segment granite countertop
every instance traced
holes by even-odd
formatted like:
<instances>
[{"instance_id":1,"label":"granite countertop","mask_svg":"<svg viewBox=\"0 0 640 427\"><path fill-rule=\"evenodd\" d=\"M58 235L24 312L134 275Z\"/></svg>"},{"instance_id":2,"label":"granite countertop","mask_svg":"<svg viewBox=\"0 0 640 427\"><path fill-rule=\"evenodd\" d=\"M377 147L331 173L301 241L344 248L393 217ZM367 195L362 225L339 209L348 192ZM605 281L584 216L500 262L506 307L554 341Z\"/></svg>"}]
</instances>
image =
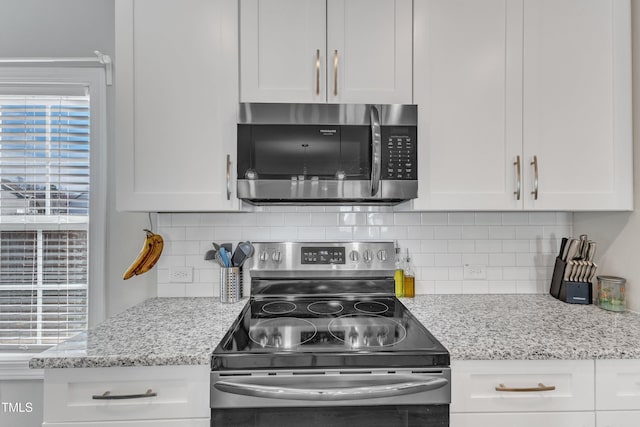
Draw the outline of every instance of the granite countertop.
<instances>
[{"instance_id":1,"label":"granite countertop","mask_svg":"<svg viewBox=\"0 0 640 427\"><path fill-rule=\"evenodd\" d=\"M452 360L533 359L621 359L640 358L640 315L631 312L613 313L591 306L566 304L547 295L420 295L413 299L400 299L422 323L450 351ZM246 300L233 304L224 304L213 298L153 298L107 320L93 329L34 357L29 364L33 368L96 367L170 365L207 365L214 349L245 304Z\"/></svg>"},{"instance_id":2,"label":"granite countertop","mask_svg":"<svg viewBox=\"0 0 640 427\"><path fill-rule=\"evenodd\" d=\"M617 313L603 310L593 305L566 304L548 295L421 295L413 299L400 299L418 319L450 352L452 360L482 360L505 359L535 360L546 359L640 359L640 315L632 312Z\"/></svg>"},{"instance_id":3,"label":"granite countertop","mask_svg":"<svg viewBox=\"0 0 640 427\"><path fill-rule=\"evenodd\" d=\"M151 298L107 320L88 332L80 334L32 358L29 365L32 368L59 368L168 365L206 365L210 363L211 354L230 326L245 305L247 300L231 304L220 303L218 298Z\"/></svg>"}]
</instances>

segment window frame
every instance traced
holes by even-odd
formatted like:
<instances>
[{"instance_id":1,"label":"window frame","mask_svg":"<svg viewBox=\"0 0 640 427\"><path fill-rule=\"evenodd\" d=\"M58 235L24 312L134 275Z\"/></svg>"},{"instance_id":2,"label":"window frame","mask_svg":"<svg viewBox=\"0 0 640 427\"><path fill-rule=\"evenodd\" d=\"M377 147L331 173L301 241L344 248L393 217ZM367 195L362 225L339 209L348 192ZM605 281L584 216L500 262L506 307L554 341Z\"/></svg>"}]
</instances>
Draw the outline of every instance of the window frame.
<instances>
[{"instance_id":1,"label":"window frame","mask_svg":"<svg viewBox=\"0 0 640 427\"><path fill-rule=\"evenodd\" d=\"M35 65L31 66L0 66L0 86L15 85L73 85L88 86L90 95L90 121L91 135L89 216L88 299L88 327L91 328L104 320L106 311L105 296L107 208L107 193L108 189L107 174L107 94L104 69L93 67L55 67ZM26 365L34 353L23 353L0 351L0 364L10 363L12 367L17 368L24 362L24 368L28 369ZM23 376L33 379L33 371ZM13 368L13 379L19 374ZM4 371L0 365L0 380Z\"/></svg>"}]
</instances>

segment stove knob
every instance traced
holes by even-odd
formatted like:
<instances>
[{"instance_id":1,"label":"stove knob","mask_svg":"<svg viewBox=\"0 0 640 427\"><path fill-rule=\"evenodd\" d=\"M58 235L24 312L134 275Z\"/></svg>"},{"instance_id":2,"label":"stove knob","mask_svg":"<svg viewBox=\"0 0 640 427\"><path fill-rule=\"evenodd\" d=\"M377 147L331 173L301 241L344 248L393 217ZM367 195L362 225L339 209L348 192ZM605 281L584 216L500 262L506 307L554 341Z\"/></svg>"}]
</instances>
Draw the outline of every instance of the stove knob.
<instances>
[{"instance_id":1,"label":"stove knob","mask_svg":"<svg viewBox=\"0 0 640 427\"><path fill-rule=\"evenodd\" d=\"M280 251L274 251L272 255L272 260L277 264L281 263L282 261L282 255Z\"/></svg>"},{"instance_id":2,"label":"stove knob","mask_svg":"<svg viewBox=\"0 0 640 427\"><path fill-rule=\"evenodd\" d=\"M377 256L380 261L386 261L387 259L387 251L383 249L378 251Z\"/></svg>"},{"instance_id":3,"label":"stove knob","mask_svg":"<svg viewBox=\"0 0 640 427\"><path fill-rule=\"evenodd\" d=\"M359 259L359 253L355 250L354 250L350 252L349 257L351 260L352 261L357 262Z\"/></svg>"},{"instance_id":4,"label":"stove knob","mask_svg":"<svg viewBox=\"0 0 640 427\"><path fill-rule=\"evenodd\" d=\"M367 249L363 253L363 257L364 261L368 263L372 261L373 257L373 255L371 251Z\"/></svg>"},{"instance_id":5,"label":"stove knob","mask_svg":"<svg viewBox=\"0 0 640 427\"><path fill-rule=\"evenodd\" d=\"M371 336L369 333L365 333L363 337L363 345L366 347L370 346L371 342Z\"/></svg>"},{"instance_id":6,"label":"stove knob","mask_svg":"<svg viewBox=\"0 0 640 427\"><path fill-rule=\"evenodd\" d=\"M267 251L262 251L259 256L260 261L267 261L269 257L269 255Z\"/></svg>"}]
</instances>

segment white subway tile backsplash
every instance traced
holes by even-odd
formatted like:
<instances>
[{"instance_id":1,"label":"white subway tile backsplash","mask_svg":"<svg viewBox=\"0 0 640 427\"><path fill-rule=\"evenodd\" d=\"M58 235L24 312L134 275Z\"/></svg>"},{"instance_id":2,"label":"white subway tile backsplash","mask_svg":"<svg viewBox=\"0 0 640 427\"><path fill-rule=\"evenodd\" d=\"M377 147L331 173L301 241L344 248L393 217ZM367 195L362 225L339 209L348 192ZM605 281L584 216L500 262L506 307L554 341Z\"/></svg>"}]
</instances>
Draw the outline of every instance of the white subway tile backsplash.
<instances>
[{"instance_id":1,"label":"white subway tile backsplash","mask_svg":"<svg viewBox=\"0 0 640 427\"><path fill-rule=\"evenodd\" d=\"M434 229L434 239L447 239L449 240L454 239L460 239L462 235L462 226L435 226Z\"/></svg>"},{"instance_id":2,"label":"white subway tile backsplash","mask_svg":"<svg viewBox=\"0 0 640 427\"><path fill-rule=\"evenodd\" d=\"M489 231L489 227L485 226L463 226L462 231L462 239L474 239L476 240L481 239L488 239Z\"/></svg>"},{"instance_id":3,"label":"white subway tile backsplash","mask_svg":"<svg viewBox=\"0 0 640 427\"><path fill-rule=\"evenodd\" d=\"M397 240L403 252L409 250L416 275L416 293L547 293L561 237L571 235L573 217L572 213L554 212L414 212L400 207L352 206L272 206L258 207L245 205L246 212L167 214L158 214L155 222L166 243L165 251L158 264L158 296L210 296L219 294L219 268L215 262L203 260L204 253L213 247L211 243L232 242L235 246L239 240L301 241L378 240ZM169 282L169 271L172 266L188 266L194 269L194 282L187 284ZM469 280L464 278L464 264L485 267L486 280Z\"/></svg>"},{"instance_id":4,"label":"white subway tile backsplash","mask_svg":"<svg viewBox=\"0 0 640 427\"><path fill-rule=\"evenodd\" d=\"M357 226L352 228L353 230L353 240L376 240L380 239L380 228L376 226Z\"/></svg>"},{"instance_id":5,"label":"white subway tile backsplash","mask_svg":"<svg viewBox=\"0 0 640 427\"><path fill-rule=\"evenodd\" d=\"M394 217L393 213L366 213L366 224L371 225L378 225L376 226L385 225L394 225Z\"/></svg>"},{"instance_id":6,"label":"white subway tile backsplash","mask_svg":"<svg viewBox=\"0 0 640 427\"><path fill-rule=\"evenodd\" d=\"M471 212L458 212L454 213L449 213L448 222L451 225L471 225L475 224L475 214Z\"/></svg>"},{"instance_id":7,"label":"white subway tile backsplash","mask_svg":"<svg viewBox=\"0 0 640 427\"><path fill-rule=\"evenodd\" d=\"M421 213L421 223L425 225L448 225L448 213Z\"/></svg>"},{"instance_id":8,"label":"white subway tile backsplash","mask_svg":"<svg viewBox=\"0 0 640 427\"><path fill-rule=\"evenodd\" d=\"M408 239L408 231L406 226L380 226L380 235L381 239Z\"/></svg>"},{"instance_id":9,"label":"white subway tile backsplash","mask_svg":"<svg viewBox=\"0 0 640 427\"><path fill-rule=\"evenodd\" d=\"M354 239L353 234L354 236L353 227L326 227L325 236L326 240L345 241L352 240Z\"/></svg>"},{"instance_id":10,"label":"white subway tile backsplash","mask_svg":"<svg viewBox=\"0 0 640 427\"><path fill-rule=\"evenodd\" d=\"M395 225L410 225L419 224L421 219L420 213L416 212L405 212L401 213L397 213L393 214L394 222Z\"/></svg>"},{"instance_id":11,"label":"white subway tile backsplash","mask_svg":"<svg viewBox=\"0 0 640 427\"><path fill-rule=\"evenodd\" d=\"M502 217L501 213L491 212L479 212L475 214L475 225L502 225Z\"/></svg>"},{"instance_id":12,"label":"white subway tile backsplash","mask_svg":"<svg viewBox=\"0 0 640 427\"><path fill-rule=\"evenodd\" d=\"M298 212L294 213L284 213L284 222L285 226L309 226L311 223L311 213L303 213Z\"/></svg>"}]
</instances>

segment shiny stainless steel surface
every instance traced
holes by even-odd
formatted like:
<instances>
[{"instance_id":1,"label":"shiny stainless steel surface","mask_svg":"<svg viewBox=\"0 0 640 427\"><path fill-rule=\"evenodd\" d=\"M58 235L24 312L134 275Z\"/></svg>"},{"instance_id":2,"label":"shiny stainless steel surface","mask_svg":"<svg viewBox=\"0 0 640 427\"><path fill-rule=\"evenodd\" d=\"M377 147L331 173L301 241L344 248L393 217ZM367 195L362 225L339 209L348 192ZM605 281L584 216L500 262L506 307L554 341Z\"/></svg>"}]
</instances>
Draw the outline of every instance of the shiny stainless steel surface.
<instances>
[{"instance_id":1,"label":"shiny stainless steel surface","mask_svg":"<svg viewBox=\"0 0 640 427\"><path fill-rule=\"evenodd\" d=\"M306 201L322 201L328 203L350 204L354 202L369 202L379 204L387 202L391 204L417 197L418 184L417 180L412 181L406 180L380 180L378 193L371 197L372 183L368 180L349 181L345 180L258 180L238 179L237 184L238 199L250 199L251 203L259 205L262 200L270 205L275 203L286 204L299 204Z\"/></svg>"},{"instance_id":2,"label":"shiny stainless steel surface","mask_svg":"<svg viewBox=\"0 0 640 427\"><path fill-rule=\"evenodd\" d=\"M380 114L380 125L417 126L417 105L391 104L380 105L372 104L306 104L284 103L239 103L238 124L286 124L351 125L364 125L369 126L371 122L370 113L372 105L376 105Z\"/></svg>"},{"instance_id":3,"label":"shiny stainless steel surface","mask_svg":"<svg viewBox=\"0 0 640 427\"><path fill-rule=\"evenodd\" d=\"M390 241L372 241L370 242L254 242L255 253L259 256L254 256L245 263L245 268L249 268L252 278L311 277L339 278L354 278L375 277L380 278L393 277L395 269L394 259L390 256L394 251L394 243ZM301 258L302 248L315 248L325 247L338 248L344 248L344 263L316 264L303 264ZM371 257L368 261L362 256L365 252L380 255Z\"/></svg>"},{"instance_id":4,"label":"shiny stainless steel surface","mask_svg":"<svg viewBox=\"0 0 640 427\"><path fill-rule=\"evenodd\" d=\"M380 121L379 113L377 107L372 105L370 108L371 123L372 141L372 153L371 176L370 196L375 197L379 190L381 174L381 167L382 157Z\"/></svg>"},{"instance_id":5,"label":"shiny stainless steel surface","mask_svg":"<svg viewBox=\"0 0 640 427\"><path fill-rule=\"evenodd\" d=\"M438 368L434 369L416 368L414 369L372 369L365 372L361 370L345 369L329 371L318 370L262 371L257 370L248 375L243 371L211 372L211 408L278 407L321 406L400 405L450 404L451 378L450 368Z\"/></svg>"}]
</instances>

